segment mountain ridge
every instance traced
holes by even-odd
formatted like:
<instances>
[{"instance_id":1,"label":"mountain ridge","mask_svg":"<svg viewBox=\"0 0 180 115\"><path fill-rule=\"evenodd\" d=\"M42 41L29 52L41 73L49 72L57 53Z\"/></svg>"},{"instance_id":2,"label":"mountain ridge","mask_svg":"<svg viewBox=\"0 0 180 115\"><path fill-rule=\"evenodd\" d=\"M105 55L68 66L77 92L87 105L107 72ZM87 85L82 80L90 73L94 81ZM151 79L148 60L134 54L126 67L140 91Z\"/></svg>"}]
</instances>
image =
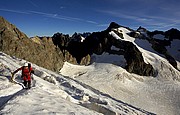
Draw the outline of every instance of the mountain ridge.
<instances>
[{"instance_id":1,"label":"mountain ridge","mask_svg":"<svg viewBox=\"0 0 180 115\"><path fill-rule=\"evenodd\" d=\"M74 64L88 65L94 62L90 57L94 54L101 55L105 52L116 55L123 55L126 60L126 64L124 68L129 72L147 76L155 76L158 74L154 68L149 64L144 61L142 54L138 49L135 44L130 41L124 41L124 36L132 37L134 39L142 39L146 40L151 44L153 49L161 55L163 55L169 62L172 66L178 70L177 63L173 56L170 55L166 48L174 39L179 39L179 30L175 29L172 29L168 31L163 33L158 31L150 32L144 28L140 27L136 30L133 30L127 27L121 26L113 21L106 30L100 32L96 32L84 34L84 40L82 40L81 34L75 34L71 37L67 35L60 33L56 33L51 37L35 37L31 39L27 39L27 37L24 33L20 32L17 28L8 22L2 17L1 18L0 39L0 50L8 54L22 58L28 60L41 66L58 72L62 67L63 63L66 61L70 62ZM165 35L164 40L160 40L152 37L158 34L156 33L160 34ZM126 28L129 32L124 34L123 31L118 29L119 27ZM112 31L116 36L120 37L120 39L117 39L111 35ZM118 50L111 49L112 46L118 48ZM16 35L16 40L10 40ZM40 60L44 60L42 64ZM23 46L24 43L27 46ZM26 53L23 51L25 49ZM34 56L27 56L32 55Z\"/></svg>"}]
</instances>

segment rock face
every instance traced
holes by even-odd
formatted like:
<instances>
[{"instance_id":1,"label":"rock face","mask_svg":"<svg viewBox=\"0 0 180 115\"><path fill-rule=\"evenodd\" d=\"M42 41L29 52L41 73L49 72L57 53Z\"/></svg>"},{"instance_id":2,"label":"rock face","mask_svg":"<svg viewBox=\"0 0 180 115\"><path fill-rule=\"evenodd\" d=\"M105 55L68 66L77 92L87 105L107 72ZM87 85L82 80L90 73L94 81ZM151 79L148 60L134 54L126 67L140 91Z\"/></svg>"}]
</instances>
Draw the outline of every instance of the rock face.
<instances>
[{"instance_id":1,"label":"rock face","mask_svg":"<svg viewBox=\"0 0 180 115\"><path fill-rule=\"evenodd\" d=\"M55 34L54 34L52 38L53 38L53 43L60 49L63 54L64 61L67 61L73 64L87 65L90 64L90 54L89 56L86 52L86 54L83 53L85 53L83 47L84 49L84 45L81 41L81 39L82 39L80 35L75 35L74 33L73 37L69 37L69 35L64 35L61 33L57 33Z\"/></svg>"},{"instance_id":2,"label":"rock face","mask_svg":"<svg viewBox=\"0 0 180 115\"><path fill-rule=\"evenodd\" d=\"M149 42L150 43L152 44L152 48L159 53L163 55L164 55L164 56L174 68L178 69L177 67L177 63L175 59L173 59L175 58L171 56L166 47L169 46L171 46L171 42L175 39L180 39L180 31L176 29L173 29L173 28L165 32L161 31L156 31L158 30L151 32L147 31L145 28L139 27L137 30L137 31L146 33L146 36L140 37L143 39L147 39ZM161 38L157 37L160 36L161 36ZM180 61L179 59L176 60ZM134 37L133 34L132 37Z\"/></svg>"},{"instance_id":3,"label":"rock face","mask_svg":"<svg viewBox=\"0 0 180 115\"><path fill-rule=\"evenodd\" d=\"M38 37L30 39L23 33L13 25L8 22L2 17L0 17L0 51L2 51L12 56L16 56L16 57L24 59L29 61L38 65L54 71L59 71L63 64L63 58L62 53L58 53L60 52L59 49L57 49L53 43L52 38L48 37L38 38ZM35 40L36 38L36 41L32 41Z\"/></svg>"},{"instance_id":4,"label":"rock face","mask_svg":"<svg viewBox=\"0 0 180 115\"><path fill-rule=\"evenodd\" d=\"M117 54L124 55L124 57L126 60L127 64L125 68L128 72L146 76L154 76L156 75L155 71L152 66L153 65L147 64L145 63L141 52L139 50L132 42L126 41L122 41L115 39L112 36L113 45L117 48L119 48L119 50L112 54ZM112 50L110 50L109 52L111 55Z\"/></svg>"}]
</instances>

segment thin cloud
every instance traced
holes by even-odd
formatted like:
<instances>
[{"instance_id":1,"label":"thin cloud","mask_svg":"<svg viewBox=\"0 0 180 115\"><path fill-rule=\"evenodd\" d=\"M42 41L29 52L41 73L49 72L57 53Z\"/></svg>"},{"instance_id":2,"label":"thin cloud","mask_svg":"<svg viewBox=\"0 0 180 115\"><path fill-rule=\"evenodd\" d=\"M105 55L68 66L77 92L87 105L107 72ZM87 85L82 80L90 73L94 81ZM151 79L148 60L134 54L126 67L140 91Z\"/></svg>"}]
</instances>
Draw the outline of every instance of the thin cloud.
<instances>
[{"instance_id":1,"label":"thin cloud","mask_svg":"<svg viewBox=\"0 0 180 115\"><path fill-rule=\"evenodd\" d=\"M34 14L42 15L43 16L56 19L59 19L71 21L82 21L82 19L78 18L70 17L61 15L48 13L35 11L28 11Z\"/></svg>"},{"instance_id":2,"label":"thin cloud","mask_svg":"<svg viewBox=\"0 0 180 115\"><path fill-rule=\"evenodd\" d=\"M65 9L67 7L61 6L60 5L60 9Z\"/></svg>"},{"instance_id":3,"label":"thin cloud","mask_svg":"<svg viewBox=\"0 0 180 115\"><path fill-rule=\"evenodd\" d=\"M94 24L99 24L97 22L89 20L86 21L86 22Z\"/></svg>"},{"instance_id":4,"label":"thin cloud","mask_svg":"<svg viewBox=\"0 0 180 115\"><path fill-rule=\"evenodd\" d=\"M0 9L2 11L15 13L26 14L31 14L28 12L18 11L16 10L4 9Z\"/></svg>"},{"instance_id":5,"label":"thin cloud","mask_svg":"<svg viewBox=\"0 0 180 115\"><path fill-rule=\"evenodd\" d=\"M177 18L172 17L168 17L156 16L145 16L148 18L159 20L164 21L162 22L167 22L180 23L180 19L179 21Z\"/></svg>"},{"instance_id":6,"label":"thin cloud","mask_svg":"<svg viewBox=\"0 0 180 115\"><path fill-rule=\"evenodd\" d=\"M148 15L143 15L143 12L139 13L141 12L137 12L133 14L124 12L110 11L110 10L108 11L98 11L104 13L105 13L114 17L123 18L123 19L132 20L136 22L138 22L144 25L144 24L148 26L152 26L158 28L162 28L173 27L173 26L175 27L180 24L180 20L177 19L177 16L176 18L172 17L159 16L158 14L158 16Z\"/></svg>"},{"instance_id":7,"label":"thin cloud","mask_svg":"<svg viewBox=\"0 0 180 115\"><path fill-rule=\"evenodd\" d=\"M47 16L52 16L50 17L56 16L56 14L44 13L45 12L32 11L27 11L34 14L37 14Z\"/></svg>"},{"instance_id":8,"label":"thin cloud","mask_svg":"<svg viewBox=\"0 0 180 115\"><path fill-rule=\"evenodd\" d=\"M103 27L108 27L110 25L108 24L100 24L96 26Z\"/></svg>"},{"instance_id":9,"label":"thin cloud","mask_svg":"<svg viewBox=\"0 0 180 115\"><path fill-rule=\"evenodd\" d=\"M152 20L148 22L149 21L145 22L147 21L143 22L143 23L149 26L155 26L157 28L162 29L175 28L173 27L179 28L180 22L180 20L177 19L172 17L166 18L168 17L156 16L145 16L148 18L152 19Z\"/></svg>"},{"instance_id":10,"label":"thin cloud","mask_svg":"<svg viewBox=\"0 0 180 115\"><path fill-rule=\"evenodd\" d=\"M79 18L65 16L57 14L53 14L41 12L33 11L28 11L32 13L41 15L47 17L57 19L71 21L77 21L84 22L92 24L99 24L96 22L91 20L87 20Z\"/></svg>"},{"instance_id":11,"label":"thin cloud","mask_svg":"<svg viewBox=\"0 0 180 115\"><path fill-rule=\"evenodd\" d=\"M78 22L76 21L83 22L93 24L99 24L97 22L89 20L87 20L79 18L72 17L56 14L49 13L34 11L22 11L7 9L0 9L0 11L10 12L15 13L25 14L32 15L30 14L35 14L46 17L56 19L70 21L75 21Z\"/></svg>"},{"instance_id":12,"label":"thin cloud","mask_svg":"<svg viewBox=\"0 0 180 115\"><path fill-rule=\"evenodd\" d=\"M32 1L30 0L28 0L31 5L33 5L33 6L38 8L39 6Z\"/></svg>"},{"instance_id":13,"label":"thin cloud","mask_svg":"<svg viewBox=\"0 0 180 115\"><path fill-rule=\"evenodd\" d=\"M127 15L123 13L114 11L109 11L111 10L107 11L100 11L99 9L99 12L103 13L116 17L129 19L136 20L140 18L132 15Z\"/></svg>"}]
</instances>

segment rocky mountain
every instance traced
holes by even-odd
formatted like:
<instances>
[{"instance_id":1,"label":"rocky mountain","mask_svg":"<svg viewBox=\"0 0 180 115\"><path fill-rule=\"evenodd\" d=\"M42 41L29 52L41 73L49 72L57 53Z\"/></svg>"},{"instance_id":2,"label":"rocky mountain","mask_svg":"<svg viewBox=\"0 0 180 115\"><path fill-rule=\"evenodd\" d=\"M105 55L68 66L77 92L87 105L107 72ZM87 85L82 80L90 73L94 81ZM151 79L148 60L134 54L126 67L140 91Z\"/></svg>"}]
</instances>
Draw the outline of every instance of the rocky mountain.
<instances>
[{"instance_id":1,"label":"rocky mountain","mask_svg":"<svg viewBox=\"0 0 180 115\"><path fill-rule=\"evenodd\" d=\"M29 38L22 32L12 24L11 24L2 17L0 17L0 51L2 51L12 56L15 56L19 58L27 60L38 65L54 71L57 71L62 67L63 63L63 56L59 51L54 45L51 37L46 37L38 38L40 37L35 37L31 39Z\"/></svg>"},{"instance_id":2,"label":"rocky mountain","mask_svg":"<svg viewBox=\"0 0 180 115\"><path fill-rule=\"evenodd\" d=\"M107 53L115 55L120 55L125 57L126 63L124 67L128 72L146 76L155 76L158 74L151 64L145 62L142 52L139 49L137 45L133 43L139 40L144 40L151 44L153 51L166 58L169 62L174 68L178 69L176 60L180 59L179 58L179 48L176 52L174 57L171 52L170 53L168 48L170 47L174 40L180 40L180 32L176 29L172 29L165 32L159 31L155 31L151 32L140 26L137 30L133 30L127 27L121 26L114 22L111 23L107 29L100 32L87 33L79 34L81 33L76 33L70 37L69 35L65 35L62 33L56 33L51 37L39 37L37 36L30 39L24 34L18 30L15 26L6 21L4 18L0 17L0 50L6 53L16 57L25 59L37 64L48 69L55 71L59 71L62 67L64 60L74 64L88 65L94 62L91 56L94 54L98 55L102 55L103 53ZM125 38L129 38L135 41L130 40L126 40ZM120 28L124 28L126 32Z\"/></svg>"},{"instance_id":3,"label":"rocky mountain","mask_svg":"<svg viewBox=\"0 0 180 115\"><path fill-rule=\"evenodd\" d=\"M62 34L56 33L53 37L54 44L55 44L63 51L69 51L72 56L76 58L77 63L81 63L83 58L87 59L86 56L90 56L93 54L101 55L105 52L116 55L123 55L126 60L127 65L126 63L125 69L129 72L147 76L156 76L157 72L153 69L152 65L145 63L142 54L137 47L137 46L130 41L123 40L126 35L123 34L123 32L124 31L117 29L121 27L126 29L130 32L127 33L128 35L136 40L141 39L148 41L148 43L152 45L151 47L153 48L155 52L165 57L174 68L178 69L177 67L177 63L175 59L166 48L166 46L170 46L173 39L178 39L179 31L175 30L177 29L172 29L166 32L162 32L158 31L151 32L141 27L136 30L133 30L129 28L121 26L114 22L112 22L109 27L105 30L100 32L92 32L94 33L88 35L85 39L82 35L75 33L72 38L66 37L62 37ZM121 38L122 39L116 39L116 37L112 36L111 32L114 32L117 36ZM164 36L164 39L159 39L159 35ZM116 47L116 50L112 49L113 46ZM176 36L172 36L172 32L173 33L175 33L173 35L177 35ZM94 63L92 61L92 59L90 63ZM178 56L175 58L178 59ZM89 61L85 61L88 62L89 65Z\"/></svg>"}]
</instances>

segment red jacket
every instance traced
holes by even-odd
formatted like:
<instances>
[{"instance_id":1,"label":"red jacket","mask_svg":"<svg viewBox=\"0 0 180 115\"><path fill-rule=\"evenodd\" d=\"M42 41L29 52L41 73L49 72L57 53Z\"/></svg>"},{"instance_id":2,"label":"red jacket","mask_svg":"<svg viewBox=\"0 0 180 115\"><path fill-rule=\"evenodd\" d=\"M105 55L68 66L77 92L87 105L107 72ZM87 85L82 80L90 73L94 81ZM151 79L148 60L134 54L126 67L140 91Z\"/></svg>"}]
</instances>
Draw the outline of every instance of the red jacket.
<instances>
[{"instance_id":1,"label":"red jacket","mask_svg":"<svg viewBox=\"0 0 180 115\"><path fill-rule=\"evenodd\" d=\"M26 80L30 81L31 79L31 75L32 67L28 68L29 67L24 67L24 66L20 68L15 71L14 73L19 72L17 71L22 70L22 76L23 80L25 80L28 81Z\"/></svg>"}]
</instances>

